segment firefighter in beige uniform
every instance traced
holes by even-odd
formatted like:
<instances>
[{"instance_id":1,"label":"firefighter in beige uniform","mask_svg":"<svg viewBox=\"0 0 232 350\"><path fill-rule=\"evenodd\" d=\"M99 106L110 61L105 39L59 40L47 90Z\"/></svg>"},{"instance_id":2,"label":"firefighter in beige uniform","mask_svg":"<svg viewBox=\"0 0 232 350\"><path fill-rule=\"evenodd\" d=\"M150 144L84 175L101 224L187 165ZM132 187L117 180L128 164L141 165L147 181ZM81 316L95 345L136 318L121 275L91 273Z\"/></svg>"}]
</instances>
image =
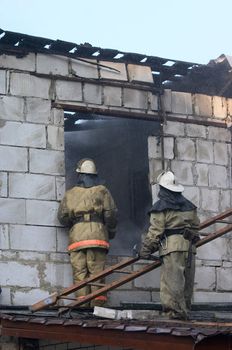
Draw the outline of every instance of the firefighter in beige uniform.
<instances>
[{"instance_id":1,"label":"firefighter in beige uniform","mask_svg":"<svg viewBox=\"0 0 232 350\"><path fill-rule=\"evenodd\" d=\"M159 200L155 203L150 211L150 226L141 248L140 257L145 259L149 259L150 255L159 250L159 254L162 260L160 287L160 297L164 313L171 318L181 318L186 319L191 306L191 300L193 292L195 268L195 257L196 249L195 244L199 239L198 231L199 227L199 220L197 215L196 206L185 198L182 194L184 190L182 185L176 184L174 174L170 171L161 174L157 179L160 189L158 196Z\"/></svg>"},{"instance_id":2,"label":"firefighter in beige uniform","mask_svg":"<svg viewBox=\"0 0 232 350\"><path fill-rule=\"evenodd\" d=\"M106 258L109 247L109 240L114 238L116 230L117 218L117 210L113 199L109 191L101 182L97 174L96 166L91 159L82 159L78 164L77 168L78 178L77 185L66 192L64 197L61 202L59 207L58 216L59 221L63 224L70 227L69 236L69 245L68 249L70 253L70 258L73 271L73 275L74 283L77 283L102 271L104 268ZM88 286L76 291L76 296L80 298L95 291L99 288L93 285L90 290ZM102 295L97 297L91 302L91 306L100 306L104 304L106 300L106 296ZM83 306L90 306L86 304Z\"/></svg>"}]
</instances>

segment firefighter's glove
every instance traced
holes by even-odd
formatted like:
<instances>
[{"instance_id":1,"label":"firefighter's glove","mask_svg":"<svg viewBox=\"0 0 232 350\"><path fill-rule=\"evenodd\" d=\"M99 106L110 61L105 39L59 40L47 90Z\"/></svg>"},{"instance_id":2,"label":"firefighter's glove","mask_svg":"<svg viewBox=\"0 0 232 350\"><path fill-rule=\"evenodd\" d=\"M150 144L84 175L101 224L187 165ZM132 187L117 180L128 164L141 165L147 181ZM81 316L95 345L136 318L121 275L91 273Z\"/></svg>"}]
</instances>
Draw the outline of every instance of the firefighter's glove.
<instances>
[{"instance_id":1,"label":"firefighter's glove","mask_svg":"<svg viewBox=\"0 0 232 350\"><path fill-rule=\"evenodd\" d=\"M147 247L146 246L142 246L139 252L139 256L141 259L150 260L151 260L151 255L152 251Z\"/></svg>"}]
</instances>

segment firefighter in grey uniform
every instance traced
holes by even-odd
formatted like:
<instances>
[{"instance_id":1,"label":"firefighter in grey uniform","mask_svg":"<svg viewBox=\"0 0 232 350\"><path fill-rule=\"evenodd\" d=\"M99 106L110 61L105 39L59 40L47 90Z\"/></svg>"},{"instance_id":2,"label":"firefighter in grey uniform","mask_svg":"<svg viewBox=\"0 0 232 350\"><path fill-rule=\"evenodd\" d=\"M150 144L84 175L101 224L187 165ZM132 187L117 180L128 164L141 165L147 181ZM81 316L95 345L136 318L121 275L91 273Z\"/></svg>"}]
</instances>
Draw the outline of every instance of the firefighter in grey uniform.
<instances>
[{"instance_id":1,"label":"firefighter in grey uniform","mask_svg":"<svg viewBox=\"0 0 232 350\"><path fill-rule=\"evenodd\" d=\"M150 226L141 247L140 254L141 258L148 259L152 253L158 251L162 261L160 285L160 297L164 314L171 318L187 319L190 308L193 291L195 270L195 259L196 249L195 244L199 239L198 228L199 230L199 220L197 213L196 206L183 196L184 187L176 182L175 176L171 171L167 171L158 176L157 181L160 187L158 195L159 199L152 207L150 211Z\"/></svg>"},{"instance_id":2,"label":"firefighter in grey uniform","mask_svg":"<svg viewBox=\"0 0 232 350\"><path fill-rule=\"evenodd\" d=\"M64 225L70 227L69 234L69 243L68 250L70 254L70 259L73 271L73 278L75 284L89 277L91 277L101 272L104 268L107 254L109 247L109 240L114 238L116 232L117 216L117 209L114 201L108 189L102 183L98 176L95 164L92 159L83 159L78 163L76 171L78 175L77 185L66 192L60 204L58 212L58 219ZM97 290L100 287L94 286L86 286L76 292L76 296L81 299L88 294ZM100 295L93 300L90 305L84 304L85 307L90 306L102 306L106 301L106 295Z\"/></svg>"}]
</instances>

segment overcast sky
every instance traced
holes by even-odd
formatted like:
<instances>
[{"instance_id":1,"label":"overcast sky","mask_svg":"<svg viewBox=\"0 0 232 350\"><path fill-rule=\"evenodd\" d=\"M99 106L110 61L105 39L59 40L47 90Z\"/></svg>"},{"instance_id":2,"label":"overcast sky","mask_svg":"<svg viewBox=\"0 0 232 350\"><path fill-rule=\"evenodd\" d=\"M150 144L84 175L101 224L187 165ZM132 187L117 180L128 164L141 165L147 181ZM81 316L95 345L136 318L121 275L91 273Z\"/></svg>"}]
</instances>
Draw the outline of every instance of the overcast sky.
<instances>
[{"instance_id":1,"label":"overcast sky","mask_svg":"<svg viewBox=\"0 0 232 350\"><path fill-rule=\"evenodd\" d=\"M73 42L78 44L87 42L95 46L127 52L134 52L148 55L205 64L222 54L232 55L231 28L232 0L114 0L0 0L0 11L1 19L0 26L3 30L16 32L43 37Z\"/></svg>"}]
</instances>

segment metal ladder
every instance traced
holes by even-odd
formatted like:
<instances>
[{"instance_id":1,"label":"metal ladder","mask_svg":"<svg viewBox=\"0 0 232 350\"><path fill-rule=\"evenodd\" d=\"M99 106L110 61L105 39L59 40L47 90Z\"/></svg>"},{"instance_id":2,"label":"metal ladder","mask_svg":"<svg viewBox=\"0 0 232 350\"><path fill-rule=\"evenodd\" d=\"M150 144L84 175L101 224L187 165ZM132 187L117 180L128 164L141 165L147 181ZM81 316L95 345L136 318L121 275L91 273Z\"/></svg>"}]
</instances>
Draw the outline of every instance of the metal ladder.
<instances>
[{"instance_id":1,"label":"metal ladder","mask_svg":"<svg viewBox=\"0 0 232 350\"><path fill-rule=\"evenodd\" d=\"M123 269L137 262L141 258L137 257L133 257L108 268L92 277L84 280L65 289L60 293L54 292L46 298L30 306L29 309L34 312L47 308L50 306L56 306L61 308L61 313L80 306L94 299L99 296L139 277L154 269L159 267L162 263L157 257L154 261L149 263L142 268L135 271ZM206 236L197 242L196 247L199 247L231 231L232 231L232 222L222 220L232 215L232 207L224 212L206 220L200 224L200 230L202 230L217 223L222 223L226 225L210 234L202 233L200 231L200 236ZM82 299L68 297L68 295L87 285L100 287L97 290L81 298ZM100 280L109 275L114 274L112 273L123 274L124 276L108 284L97 283L96 281ZM70 300L71 302L64 306L59 305L60 300Z\"/></svg>"}]
</instances>

